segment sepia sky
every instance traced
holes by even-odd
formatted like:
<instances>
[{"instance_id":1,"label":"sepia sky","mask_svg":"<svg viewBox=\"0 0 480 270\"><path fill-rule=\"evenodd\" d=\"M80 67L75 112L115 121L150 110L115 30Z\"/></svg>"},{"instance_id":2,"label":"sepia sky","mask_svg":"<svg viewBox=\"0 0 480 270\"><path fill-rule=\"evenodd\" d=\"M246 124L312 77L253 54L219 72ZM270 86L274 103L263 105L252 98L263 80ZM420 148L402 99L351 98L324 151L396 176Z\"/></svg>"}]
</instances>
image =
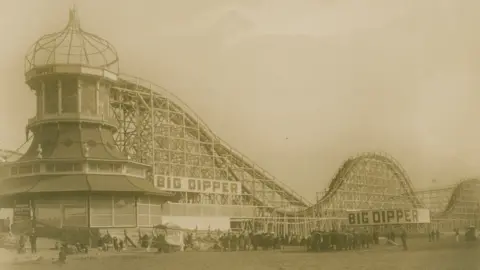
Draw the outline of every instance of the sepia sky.
<instances>
[{"instance_id":1,"label":"sepia sky","mask_svg":"<svg viewBox=\"0 0 480 270\"><path fill-rule=\"evenodd\" d=\"M120 58L121 71L150 80L170 90L197 112L216 134L304 196L313 200L316 192L324 189L345 159L360 152L383 151L395 157L405 167L416 188L432 186L432 179L437 179L437 185L451 184L463 178L480 176L480 18L480 1L407 0L403 1L365 0L300 0L296 1L286 0L201 0L149 1L81 0L76 3L83 28L108 40L116 47ZM0 148L15 149L25 140L24 127L35 110L34 96L24 83L23 58L31 44L42 35L63 29L68 20L68 10L74 1L56 0L17 0L4 2L0 11L0 31L3 41L0 46Z\"/></svg>"}]
</instances>

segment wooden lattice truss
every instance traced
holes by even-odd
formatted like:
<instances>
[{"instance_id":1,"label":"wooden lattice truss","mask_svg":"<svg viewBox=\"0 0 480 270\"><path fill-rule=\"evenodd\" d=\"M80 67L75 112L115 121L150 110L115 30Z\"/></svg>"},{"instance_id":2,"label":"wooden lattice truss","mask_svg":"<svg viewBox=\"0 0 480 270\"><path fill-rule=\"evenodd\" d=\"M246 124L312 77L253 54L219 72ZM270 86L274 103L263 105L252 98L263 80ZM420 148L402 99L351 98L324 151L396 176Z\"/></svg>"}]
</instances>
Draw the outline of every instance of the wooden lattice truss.
<instances>
[{"instance_id":1,"label":"wooden lattice truss","mask_svg":"<svg viewBox=\"0 0 480 270\"><path fill-rule=\"evenodd\" d=\"M229 198L234 195L215 195L217 204L224 204L228 203L260 206L268 212L272 212L280 208L300 209L310 206L309 202L287 187L265 171L219 138L202 122L200 118L177 98L163 89L149 82L123 75L117 84L112 88L111 99L113 114L118 121L119 130L115 136L116 141L121 150L136 161L152 165L152 174L159 175L235 181L240 182L242 186L242 195Z\"/></svg>"},{"instance_id":2,"label":"wooden lattice truss","mask_svg":"<svg viewBox=\"0 0 480 270\"><path fill-rule=\"evenodd\" d=\"M404 169L391 157L383 153L365 153L348 159L339 170L331 182L327 190L317 195L317 202L315 206L310 209L314 216L325 218L344 218L347 210L382 209L417 208L424 207L424 203L416 197L410 180Z\"/></svg>"}]
</instances>

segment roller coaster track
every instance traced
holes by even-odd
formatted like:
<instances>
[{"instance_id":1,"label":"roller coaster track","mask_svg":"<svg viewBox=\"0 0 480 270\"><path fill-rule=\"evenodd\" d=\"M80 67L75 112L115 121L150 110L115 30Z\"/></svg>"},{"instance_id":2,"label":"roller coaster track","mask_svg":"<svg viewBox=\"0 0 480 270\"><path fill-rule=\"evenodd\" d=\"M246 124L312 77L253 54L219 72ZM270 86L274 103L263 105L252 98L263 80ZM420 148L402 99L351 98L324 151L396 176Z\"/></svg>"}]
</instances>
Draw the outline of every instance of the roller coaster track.
<instances>
[{"instance_id":1,"label":"roller coaster track","mask_svg":"<svg viewBox=\"0 0 480 270\"><path fill-rule=\"evenodd\" d=\"M298 208L305 208L312 204L286 185L279 181L259 166L235 149L222 140L206 125L200 117L175 95L163 88L151 82L135 77L122 74L118 82L113 88L118 91L126 91L141 97L144 106L153 109L151 104L160 103L159 99L168 99L171 103L169 109L185 116L185 122L190 126L194 126L199 127L200 132L200 136L213 143L213 148L215 159L215 163L217 167L227 167L232 180L241 181L242 178L234 168L250 168L244 171L252 179L257 180L270 189L275 192L292 205ZM248 191L260 205L274 208L276 207L260 196L255 196L255 187L244 183L243 189Z\"/></svg>"},{"instance_id":2,"label":"roller coaster track","mask_svg":"<svg viewBox=\"0 0 480 270\"><path fill-rule=\"evenodd\" d=\"M277 180L256 164L217 136L204 122L200 117L175 95L163 88L153 83L139 78L121 74L119 82L113 88L118 91L127 91L143 97L142 99L143 105L151 108L157 99L167 99L171 101L170 109L184 115L189 125L200 127L201 136L214 143L213 150L208 150L211 154L215 156L215 165L218 167L225 167L229 170L230 180L241 181L242 177L238 173L237 168L250 168L244 171L251 178L263 183L266 187L277 192L282 198L289 202L288 206L280 207L270 204L268 200L261 196L256 196L254 187L243 182L242 188L252 195L258 204L269 207L276 212L286 215L305 215L312 212L317 205L312 204L281 182ZM384 154L374 153L368 153L350 159L345 162L329 185L329 191L322 200L319 201L320 204L334 196L339 187L344 183L344 176L361 161L367 158L371 159L375 159L388 164L389 168L400 181L402 188L408 195L411 199L412 205L423 205L414 194L412 184L405 171L396 160ZM179 120L172 119L174 122ZM182 124L178 122L174 124Z\"/></svg>"},{"instance_id":3,"label":"roller coaster track","mask_svg":"<svg viewBox=\"0 0 480 270\"><path fill-rule=\"evenodd\" d=\"M343 164L338 170L336 174L330 182L327 191L322 198L319 199L316 204L296 213L298 215L313 215L316 209L322 209L326 205L328 201L337 195L338 190L347 182L347 174L353 170L362 161L369 159L380 161L388 167L394 175L398 178L404 192L401 197L409 199L413 207L423 207L424 205L415 194L412 183L403 167L392 157L384 153L363 153L348 159Z\"/></svg>"},{"instance_id":4,"label":"roller coaster track","mask_svg":"<svg viewBox=\"0 0 480 270\"><path fill-rule=\"evenodd\" d=\"M448 202L444 210L439 213L435 213L435 217L444 217L450 214L454 214L457 206L467 203L469 205L464 205L470 210L469 213L474 214L480 214L480 180L475 178L470 178L468 179L463 179L452 188L452 191L449 196ZM471 193L467 198L463 198L462 193L465 191L474 191L473 197ZM466 186L473 185L473 188Z\"/></svg>"},{"instance_id":5,"label":"roller coaster track","mask_svg":"<svg viewBox=\"0 0 480 270\"><path fill-rule=\"evenodd\" d=\"M328 191L323 198L322 198L317 202L321 204L331 198L340 187L344 184L346 179L345 177L347 173L361 161L365 159L375 159L380 161L387 165L394 174L400 179L400 183L402 184L402 188L406 191L405 195L410 199L413 205L424 205L415 195L413 185L406 172L400 164L394 158L383 153L365 153L357 156L353 158L348 159L340 168L335 176L330 183L328 187Z\"/></svg>"}]
</instances>

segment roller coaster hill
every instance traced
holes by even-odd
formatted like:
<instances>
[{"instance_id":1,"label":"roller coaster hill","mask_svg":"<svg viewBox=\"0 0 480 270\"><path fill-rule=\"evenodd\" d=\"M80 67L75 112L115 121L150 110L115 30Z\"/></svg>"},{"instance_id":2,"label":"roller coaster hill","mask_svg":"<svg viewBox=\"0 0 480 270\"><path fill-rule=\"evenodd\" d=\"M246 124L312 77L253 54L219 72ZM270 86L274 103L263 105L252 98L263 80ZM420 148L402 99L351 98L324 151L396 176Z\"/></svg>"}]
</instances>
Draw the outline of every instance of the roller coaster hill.
<instances>
[{"instance_id":1,"label":"roller coaster hill","mask_svg":"<svg viewBox=\"0 0 480 270\"><path fill-rule=\"evenodd\" d=\"M480 189L480 181L476 179L463 180L454 186L434 190L416 191L406 172L396 160L384 153L363 153L346 160L335 175L324 192L318 192L315 204L308 201L221 139L184 103L172 93L152 82L118 72L111 81L105 113L99 121L112 121L116 126L112 144L100 134L96 137L92 135L83 147L92 153L100 146L110 149L116 148L128 158L128 162L145 165L148 169L143 179L158 190L169 193L168 202L159 202L149 197L134 204L138 213L136 227L153 226L165 220L184 226L204 230L217 227L215 219L228 218L231 229L249 229L302 234L317 228L330 228L345 224L346 211L372 209L397 209L430 208L432 216L432 225L444 231L478 224ZM66 28L60 32L48 35L35 44L30 54L38 55L41 50L54 55L63 45L73 49L71 39L82 50L63 50L80 58L85 57L92 48L82 48L92 42L101 43L104 49L113 52L113 58L118 64L118 57L113 46L98 36L83 31L71 18ZM27 128L27 141L14 151L1 150L2 162L2 175L6 178L41 175L47 167L34 168L21 162L24 149L31 144L29 149L46 148L47 140L52 140L59 144L74 143L61 129L50 130L50 138L43 138L44 142L35 139L32 131ZM49 120L49 115L45 109L48 104L36 99L43 107L42 113L29 120L29 124ZM40 177L35 185L21 189L22 194L37 192L45 177ZM46 66L52 67L41 72L54 72L60 57L49 57ZM89 174L109 173L116 168L97 165ZM57 224L67 224L72 219L65 210ZM69 173L67 169L53 166L48 168L49 172ZM27 55L26 66L32 67L35 58ZM88 60L75 65L88 68ZM84 87L82 97L88 92L90 88ZM78 43L73 37L88 42ZM114 222L108 226L116 227ZM57 95L62 98L61 90ZM52 117L58 117L55 111Z\"/></svg>"}]
</instances>

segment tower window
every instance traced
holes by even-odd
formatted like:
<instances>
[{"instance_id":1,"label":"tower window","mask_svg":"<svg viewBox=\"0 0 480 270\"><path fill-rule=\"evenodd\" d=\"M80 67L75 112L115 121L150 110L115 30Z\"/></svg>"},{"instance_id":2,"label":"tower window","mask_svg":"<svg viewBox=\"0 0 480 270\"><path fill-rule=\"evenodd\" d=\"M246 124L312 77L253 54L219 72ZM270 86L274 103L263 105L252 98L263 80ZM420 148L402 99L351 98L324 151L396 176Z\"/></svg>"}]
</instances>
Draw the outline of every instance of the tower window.
<instances>
[{"instance_id":1,"label":"tower window","mask_svg":"<svg viewBox=\"0 0 480 270\"><path fill-rule=\"evenodd\" d=\"M58 93L57 82L54 80L46 80L45 83L45 90L44 94L45 98L44 97L45 103L45 113L53 114L58 112Z\"/></svg>"},{"instance_id":2,"label":"tower window","mask_svg":"<svg viewBox=\"0 0 480 270\"><path fill-rule=\"evenodd\" d=\"M65 113L73 113L78 112L78 80L72 77L62 78L62 112Z\"/></svg>"}]
</instances>

